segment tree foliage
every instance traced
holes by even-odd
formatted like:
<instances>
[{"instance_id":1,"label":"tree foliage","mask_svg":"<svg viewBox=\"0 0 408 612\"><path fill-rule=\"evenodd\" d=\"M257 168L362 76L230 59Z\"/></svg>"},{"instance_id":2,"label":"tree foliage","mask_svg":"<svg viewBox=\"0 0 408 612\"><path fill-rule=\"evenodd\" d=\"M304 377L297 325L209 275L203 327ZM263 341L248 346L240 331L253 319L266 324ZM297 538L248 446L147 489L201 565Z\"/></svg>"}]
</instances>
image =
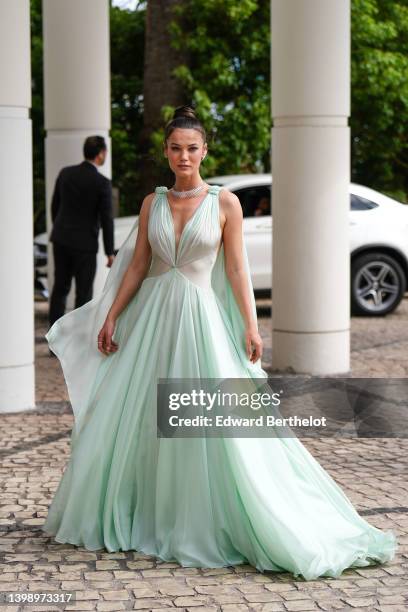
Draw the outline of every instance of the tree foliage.
<instances>
[{"instance_id":1,"label":"tree foliage","mask_svg":"<svg viewBox=\"0 0 408 612\"><path fill-rule=\"evenodd\" d=\"M407 132L408 116L408 0L353 0L352 5L351 103L352 165L352 179L378 189L408 203L408 136Z\"/></svg>"},{"instance_id":2,"label":"tree foliage","mask_svg":"<svg viewBox=\"0 0 408 612\"><path fill-rule=\"evenodd\" d=\"M139 136L143 125L143 79L145 11L141 8L135 11L122 10L118 7L111 7L110 16L111 42L111 79L112 125L111 135L112 141L112 173L114 185L119 188L120 211L122 215L135 213L139 205L138 186L140 180L141 156L138 145Z\"/></svg>"},{"instance_id":3,"label":"tree foliage","mask_svg":"<svg viewBox=\"0 0 408 612\"><path fill-rule=\"evenodd\" d=\"M34 235L45 230L45 174L44 141L45 136L44 127L43 98L43 55L42 32L42 19L41 0L31 0L31 61L32 83L32 106L31 113L33 136L33 187L34 209Z\"/></svg>"},{"instance_id":4,"label":"tree foliage","mask_svg":"<svg viewBox=\"0 0 408 612\"><path fill-rule=\"evenodd\" d=\"M209 133L209 153L202 169L208 174L266 171L270 169L270 3L266 0L186 0L178 6L177 17L171 24L174 46L188 46L191 65L181 65L175 73L183 83L186 91L186 98L194 103ZM166 108L166 119L173 109Z\"/></svg>"}]
</instances>

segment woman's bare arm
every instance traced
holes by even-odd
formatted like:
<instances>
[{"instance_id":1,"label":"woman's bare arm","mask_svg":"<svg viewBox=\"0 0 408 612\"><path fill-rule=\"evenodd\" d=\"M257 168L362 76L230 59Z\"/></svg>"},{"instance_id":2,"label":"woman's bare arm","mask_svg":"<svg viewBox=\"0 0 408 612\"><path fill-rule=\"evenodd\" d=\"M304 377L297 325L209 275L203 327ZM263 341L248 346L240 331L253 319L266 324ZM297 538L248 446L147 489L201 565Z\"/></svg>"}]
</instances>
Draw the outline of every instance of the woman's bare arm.
<instances>
[{"instance_id":1,"label":"woman's bare arm","mask_svg":"<svg viewBox=\"0 0 408 612\"><path fill-rule=\"evenodd\" d=\"M108 319L115 321L133 297L139 288L147 273L151 262L151 248L148 239L147 231L150 207L155 194L151 193L144 198L139 216L139 222L137 238L133 255L128 267L124 275L116 296L107 315Z\"/></svg>"},{"instance_id":2,"label":"woman's bare arm","mask_svg":"<svg viewBox=\"0 0 408 612\"><path fill-rule=\"evenodd\" d=\"M223 229L223 237L225 260L225 269L245 324L246 332L246 346L249 359L254 362L262 356L262 341L259 335L257 323L252 311L247 273L244 264L243 254L242 233L243 216L241 204L237 196L227 190L224 189L220 191L220 204L225 221Z\"/></svg>"}]
</instances>

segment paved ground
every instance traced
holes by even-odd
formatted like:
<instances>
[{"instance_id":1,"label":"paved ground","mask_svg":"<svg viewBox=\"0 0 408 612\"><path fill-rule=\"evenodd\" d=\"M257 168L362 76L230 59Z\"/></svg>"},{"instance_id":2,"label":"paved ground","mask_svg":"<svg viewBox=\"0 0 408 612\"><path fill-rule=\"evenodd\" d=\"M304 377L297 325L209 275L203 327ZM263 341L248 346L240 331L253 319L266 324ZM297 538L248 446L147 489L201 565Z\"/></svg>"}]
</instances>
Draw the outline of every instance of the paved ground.
<instances>
[{"instance_id":1,"label":"paved ground","mask_svg":"<svg viewBox=\"0 0 408 612\"><path fill-rule=\"evenodd\" d=\"M69 455L69 445L72 417L58 360L50 359L43 337L46 327L46 304L36 303L36 358L37 410L23 413L3 415L0 479L2 494L0 505L0 591L77 591L77 602L63 608L69 610L157 610L241 612L248 611L277 611L338 610L397 612L408 609L408 525L407 440L395 439L367 440L303 439L304 444L343 488L360 513L376 527L395 530L400 548L394 560L382 566L344 571L340 579L323 578L310 582L295 580L287 573L261 573L248 566L241 566L210 570L180 567L176 564L156 562L154 558L131 551L116 553L90 552L74 546L55 543L39 530ZM408 376L408 303L406 299L396 313L384 319L352 319L352 363L354 376ZM260 325L266 348L263 364L267 369L270 359L270 319L261 318ZM62 609L49 605L3 606L3 611Z\"/></svg>"}]
</instances>

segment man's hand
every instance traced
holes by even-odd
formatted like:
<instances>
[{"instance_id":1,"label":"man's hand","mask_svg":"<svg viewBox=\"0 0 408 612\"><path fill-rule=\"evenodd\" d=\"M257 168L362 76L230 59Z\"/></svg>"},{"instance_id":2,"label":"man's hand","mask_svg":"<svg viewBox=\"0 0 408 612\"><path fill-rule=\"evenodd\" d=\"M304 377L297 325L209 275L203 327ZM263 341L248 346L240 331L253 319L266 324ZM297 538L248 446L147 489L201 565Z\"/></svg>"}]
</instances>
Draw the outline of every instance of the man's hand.
<instances>
[{"instance_id":1,"label":"man's hand","mask_svg":"<svg viewBox=\"0 0 408 612\"><path fill-rule=\"evenodd\" d=\"M107 262L106 266L110 268L112 266L114 259L114 255L111 255L107 256Z\"/></svg>"}]
</instances>

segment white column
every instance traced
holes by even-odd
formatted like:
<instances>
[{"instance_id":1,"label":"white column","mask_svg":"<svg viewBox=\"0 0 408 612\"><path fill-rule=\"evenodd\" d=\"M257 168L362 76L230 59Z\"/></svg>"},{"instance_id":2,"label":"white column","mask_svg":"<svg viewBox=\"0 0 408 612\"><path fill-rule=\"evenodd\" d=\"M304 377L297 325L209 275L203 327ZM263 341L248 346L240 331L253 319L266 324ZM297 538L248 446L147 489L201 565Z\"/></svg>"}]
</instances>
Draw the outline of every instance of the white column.
<instances>
[{"instance_id":1,"label":"white column","mask_svg":"<svg viewBox=\"0 0 408 612\"><path fill-rule=\"evenodd\" d=\"M83 159L82 149L85 138L90 135L102 135L108 143L108 155L105 164L99 169L106 177L111 178L111 164L109 131L110 127L110 81L109 4L108 0L43 0L44 76L45 127L47 134L45 146L46 168L47 234L51 232L50 204L57 174L62 167L80 163ZM94 296L100 291L109 270L106 266L106 257L103 250L102 236L100 234L97 271L94 286ZM53 278L52 250L50 242L48 252L49 264L48 284L51 293ZM73 307L74 291L72 287L68 307Z\"/></svg>"},{"instance_id":2,"label":"white column","mask_svg":"<svg viewBox=\"0 0 408 612\"><path fill-rule=\"evenodd\" d=\"M18 411L35 407L34 362L34 308L32 174L32 135L29 114L31 103L30 28L29 0L0 0L0 286L1 290L0 313L2 332L0 356L0 412Z\"/></svg>"},{"instance_id":3,"label":"white column","mask_svg":"<svg viewBox=\"0 0 408 612\"><path fill-rule=\"evenodd\" d=\"M273 268L272 365L276 370L315 374L346 373L349 369L350 285L349 225L350 137L348 118L350 111L350 0L272 0L272 82Z\"/></svg>"}]
</instances>

